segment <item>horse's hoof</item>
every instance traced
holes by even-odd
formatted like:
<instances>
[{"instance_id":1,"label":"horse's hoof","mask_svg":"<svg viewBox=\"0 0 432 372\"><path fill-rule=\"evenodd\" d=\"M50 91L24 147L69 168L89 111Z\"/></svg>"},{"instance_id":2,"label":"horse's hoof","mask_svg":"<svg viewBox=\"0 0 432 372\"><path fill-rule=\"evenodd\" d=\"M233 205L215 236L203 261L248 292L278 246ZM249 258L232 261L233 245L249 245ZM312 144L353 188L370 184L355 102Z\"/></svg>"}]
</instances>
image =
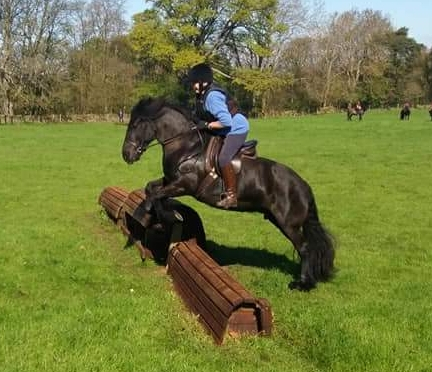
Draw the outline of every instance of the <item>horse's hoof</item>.
<instances>
[{"instance_id":1,"label":"horse's hoof","mask_svg":"<svg viewBox=\"0 0 432 372\"><path fill-rule=\"evenodd\" d=\"M316 287L315 286L313 283L309 282L305 282L298 280L294 281L293 281L288 284L288 288L291 290L298 290L304 292L308 292L312 289Z\"/></svg>"}]
</instances>

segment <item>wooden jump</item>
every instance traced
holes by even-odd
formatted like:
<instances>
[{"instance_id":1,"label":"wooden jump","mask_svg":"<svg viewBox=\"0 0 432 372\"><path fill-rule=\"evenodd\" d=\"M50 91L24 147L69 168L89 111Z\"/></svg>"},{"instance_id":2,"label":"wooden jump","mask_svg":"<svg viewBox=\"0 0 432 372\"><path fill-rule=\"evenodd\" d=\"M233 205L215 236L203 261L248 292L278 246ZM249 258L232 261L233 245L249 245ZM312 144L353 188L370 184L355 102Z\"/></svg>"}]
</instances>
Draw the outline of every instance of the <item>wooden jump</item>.
<instances>
[{"instance_id":1,"label":"wooden jump","mask_svg":"<svg viewBox=\"0 0 432 372\"><path fill-rule=\"evenodd\" d=\"M164 208L171 219L168 221L157 221L156 216L152 215L149 220L144 209L145 195L142 190L136 190L129 193L124 188L113 186L105 188L100 195L98 202L103 207L108 215L128 238L128 244L134 244L137 248L140 254L142 260L150 258L160 262L165 262L167 258L168 248L171 243L180 241L193 240L202 247L205 248L206 244L206 238L204 228L201 219L196 211L190 207L174 199L167 199L164 203Z\"/></svg>"},{"instance_id":2,"label":"wooden jump","mask_svg":"<svg viewBox=\"0 0 432 372\"><path fill-rule=\"evenodd\" d=\"M268 301L264 299L257 299L223 269L205 252L192 241L178 243L170 251L167 263L167 271L172 277L175 288L190 310L198 315L200 321L213 337L217 344L221 344L227 335L235 337L247 334L252 335L271 335L272 323L272 313Z\"/></svg>"},{"instance_id":3,"label":"wooden jump","mask_svg":"<svg viewBox=\"0 0 432 372\"><path fill-rule=\"evenodd\" d=\"M142 259L149 257L166 262L168 274L172 277L174 287L188 308L197 315L199 320L213 337L217 344L222 344L227 336L237 337L244 335L270 335L272 328L272 313L267 299L256 298L222 268L203 250L206 240L202 221L196 211L175 199L169 199L163 204L169 218L167 221L158 221L154 215L149 219L144 210L145 195L141 189L129 193L121 187L107 187L102 192L98 201L105 209L108 215L138 249Z\"/></svg>"},{"instance_id":4,"label":"wooden jump","mask_svg":"<svg viewBox=\"0 0 432 372\"><path fill-rule=\"evenodd\" d=\"M98 199L98 203L103 206L109 217L117 224L121 223L121 211L127 198L128 198L129 192L124 189L120 187L108 187L103 190Z\"/></svg>"}]
</instances>

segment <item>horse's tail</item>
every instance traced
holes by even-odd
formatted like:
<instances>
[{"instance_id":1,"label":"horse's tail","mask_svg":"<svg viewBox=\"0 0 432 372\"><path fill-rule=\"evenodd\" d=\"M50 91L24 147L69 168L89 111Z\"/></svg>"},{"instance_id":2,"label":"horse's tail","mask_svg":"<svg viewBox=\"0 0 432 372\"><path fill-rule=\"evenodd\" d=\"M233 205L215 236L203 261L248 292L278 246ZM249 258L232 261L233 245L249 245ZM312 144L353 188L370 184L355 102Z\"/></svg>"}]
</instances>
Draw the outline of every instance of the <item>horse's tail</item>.
<instances>
[{"instance_id":1,"label":"horse's tail","mask_svg":"<svg viewBox=\"0 0 432 372\"><path fill-rule=\"evenodd\" d=\"M313 196L311 196L308 208L308 215L303 225L303 234L307 243L309 274L317 281L326 281L332 278L334 268L335 246L335 240L331 234L323 225L319 220L317 207Z\"/></svg>"}]
</instances>

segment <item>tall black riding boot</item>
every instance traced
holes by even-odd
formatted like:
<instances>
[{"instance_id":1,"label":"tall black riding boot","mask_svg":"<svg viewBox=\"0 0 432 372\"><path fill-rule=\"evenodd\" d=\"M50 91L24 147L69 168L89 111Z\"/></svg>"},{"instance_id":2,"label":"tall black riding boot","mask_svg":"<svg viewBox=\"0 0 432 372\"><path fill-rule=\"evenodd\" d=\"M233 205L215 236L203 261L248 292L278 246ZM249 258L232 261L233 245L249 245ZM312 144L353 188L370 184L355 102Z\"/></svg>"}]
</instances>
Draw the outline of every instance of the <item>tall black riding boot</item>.
<instances>
[{"instance_id":1,"label":"tall black riding boot","mask_svg":"<svg viewBox=\"0 0 432 372\"><path fill-rule=\"evenodd\" d=\"M225 187L225 192L221 196L221 200L216 205L225 209L228 209L232 207L237 207L237 183L236 174L230 162L229 164L225 165L221 170L223 180Z\"/></svg>"}]
</instances>

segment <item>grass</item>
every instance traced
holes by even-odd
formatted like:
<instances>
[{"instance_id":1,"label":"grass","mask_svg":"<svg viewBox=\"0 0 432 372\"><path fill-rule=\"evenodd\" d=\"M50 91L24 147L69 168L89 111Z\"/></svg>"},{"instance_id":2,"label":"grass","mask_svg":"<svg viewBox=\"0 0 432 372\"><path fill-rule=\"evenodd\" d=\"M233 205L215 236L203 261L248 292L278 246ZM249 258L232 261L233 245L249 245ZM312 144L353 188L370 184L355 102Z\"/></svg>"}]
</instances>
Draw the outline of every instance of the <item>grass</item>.
<instances>
[{"instance_id":1,"label":"grass","mask_svg":"<svg viewBox=\"0 0 432 372\"><path fill-rule=\"evenodd\" d=\"M128 167L121 159L120 151L125 131L125 127L109 124L68 124L0 126L0 370L4 372L21 371L230 371L388 371L432 371L432 317L430 297L432 290L432 212L429 204L432 199L431 142L432 125L426 113L414 109L410 121L400 122L396 111L368 111L363 121L347 122L343 114L253 120L250 138L258 138L260 155L288 164L309 181L315 193L321 218L339 241L336 262L338 271L334 280L309 293L289 292L286 284L291 280L294 257L291 246L274 227L257 214L230 213L210 208L188 197L180 198L199 212L204 222L208 239L216 245L214 256L253 293L270 301L274 315L274 334L267 338L228 339L222 347L217 347L177 297L163 268L150 261L141 264L135 249L124 250L125 238L107 218L97 203L98 196L105 186L116 185L132 190L159 176L161 167L160 147L152 147L139 163Z\"/></svg>"}]
</instances>

